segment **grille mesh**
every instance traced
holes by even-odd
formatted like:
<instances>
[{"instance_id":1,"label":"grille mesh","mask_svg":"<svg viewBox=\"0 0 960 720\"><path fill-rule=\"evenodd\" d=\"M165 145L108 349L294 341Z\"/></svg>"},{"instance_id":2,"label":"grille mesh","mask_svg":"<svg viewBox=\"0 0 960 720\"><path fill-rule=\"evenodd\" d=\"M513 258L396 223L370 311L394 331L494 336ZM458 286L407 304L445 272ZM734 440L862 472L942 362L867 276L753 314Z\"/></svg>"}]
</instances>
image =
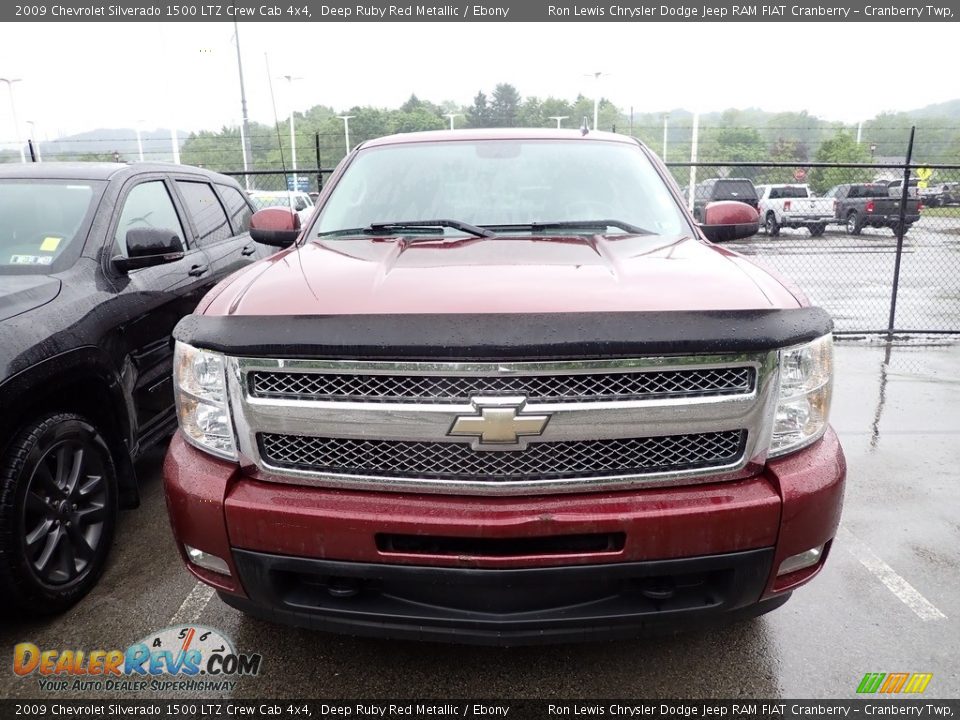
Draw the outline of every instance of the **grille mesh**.
<instances>
[{"instance_id":1,"label":"grille mesh","mask_svg":"<svg viewBox=\"0 0 960 720\"><path fill-rule=\"evenodd\" d=\"M250 390L253 397L375 402L466 403L473 395L523 395L529 400L544 402L575 402L623 400L654 397L682 397L708 395L744 394L753 390L755 378L754 369L749 367L727 367L681 370L592 374L564 374L529 376L443 376L375 375L332 373L301 373L260 371L250 372Z\"/></svg>"},{"instance_id":2,"label":"grille mesh","mask_svg":"<svg viewBox=\"0 0 960 720\"><path fill-rule=\"evenodd\" d=\"M638 438L533 443L521 451L476 451L464 443L365 440L262 433L258 435L261 455L271 465L315 472L368 476L490 481L530 480L632 475L723 466L740 460L747 435L743 429L719 432Z\"/></svg>"}]
</instances>

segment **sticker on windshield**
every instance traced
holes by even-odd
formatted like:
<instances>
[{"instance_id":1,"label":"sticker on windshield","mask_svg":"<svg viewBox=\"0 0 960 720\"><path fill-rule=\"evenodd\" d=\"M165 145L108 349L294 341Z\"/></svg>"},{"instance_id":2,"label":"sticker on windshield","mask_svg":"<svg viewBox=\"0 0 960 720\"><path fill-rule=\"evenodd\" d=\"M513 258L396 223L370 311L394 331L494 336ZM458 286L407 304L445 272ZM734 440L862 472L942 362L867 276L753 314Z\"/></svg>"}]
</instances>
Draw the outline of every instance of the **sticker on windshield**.
<instances>
[{"instance_id":1,"label":"sticker on windshield","mask_svg":"<svg viewBox=\"0 0 960 720\"><path fill-rule=\"evenodd\" d=\"M30 265L34 264L39 265L50 265L53 259L52 256L17 255L11 255L10 264L19 265Z\"/></svg>"},{"instance_id":2,"label":"sticker on windshield","mask_svg":"<svg viewBox=\"0 0 960 720\"><path fill-rule=\"evenodd\" d=\"M44 238L40 246L40 250L43 252L55 252L63 238L58 236L49 236Z\"/></svg>"}]
</instances>

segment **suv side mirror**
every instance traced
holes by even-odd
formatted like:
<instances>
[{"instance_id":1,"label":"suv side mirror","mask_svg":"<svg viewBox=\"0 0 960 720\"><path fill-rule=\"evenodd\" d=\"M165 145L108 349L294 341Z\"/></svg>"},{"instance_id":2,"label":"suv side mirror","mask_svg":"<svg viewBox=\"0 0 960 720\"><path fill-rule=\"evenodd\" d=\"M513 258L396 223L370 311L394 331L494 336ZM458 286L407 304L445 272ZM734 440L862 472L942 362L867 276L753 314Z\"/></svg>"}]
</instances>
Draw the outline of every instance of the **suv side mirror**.
<instances>
[{"instance_id":1,"label":"suv side mirror","mask_svg":"<svg viewBox=\"0 0 960 720\"><path fill-rule=\"evenodd\" d=\"M250 222L250 236L255 241L270 246L283 248L288 247L294 243L300 234L301 226L299 216L288 208L270 207L254 213Z\"/></svg>"},{"instance_id":2,"label":"suv side mirror","mask_svg":"<svg viewBox=\"0 0 960 720\"><path fill-rule=\"evenodd\" d=\"M747 204L736 201L717 201L707 204L704 213L704 219L699 227L710 242L722 242L751 237L759 231L759 216L757 210Z\"/></svg>"},{"instance_id":3,"label":"suv side mirror","mask_svg":"<svg viewBox=\"0 0 960 720\"><path fill-rule=\"evenodd\" d=\"M174 230L159 228L135 228L128 231L126 235L127 255L112 258L113 265L121 272L164 264L177 261L184 257L184 248L182 240Z\"/></svg>"}]
</instances>

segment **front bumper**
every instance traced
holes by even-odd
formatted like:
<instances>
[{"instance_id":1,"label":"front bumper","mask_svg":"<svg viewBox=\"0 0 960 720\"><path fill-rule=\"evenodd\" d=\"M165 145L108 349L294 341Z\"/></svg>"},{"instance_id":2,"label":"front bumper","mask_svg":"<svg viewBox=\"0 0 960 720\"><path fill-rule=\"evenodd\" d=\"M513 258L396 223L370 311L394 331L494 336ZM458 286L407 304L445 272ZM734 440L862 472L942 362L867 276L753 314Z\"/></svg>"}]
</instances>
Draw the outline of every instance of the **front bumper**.
<instances>
[{"instance_id":1,"label":"front bumper","mask_svg":"<svg viewBox=\"0 0 960 720\"><path fill-rule=\"evenodd\" d=\"M831 542L839 522L846 465L832 429L818 443L787 457L770 461L759 475L740 481L643 490L532 497L467 497L333 490L256 481L245 477L235 464L213 458L187 445L178 434L172 443L165 464L165 485L172 526L182 554L184 543L226 560L229 576L186 563L191 573L219 590L224 600L253 614L306 626L356 633L502 643L598 636L664 624L684 624L777 602L817 573L822 564L778 578L775 570L785 558ZM620 539L601 548L567 539L601 535ZM415 539L397 544L383 541L389 537Z\"/></svg>"},{"instance_id":2,"label":"front bumper","mask_svg":"<svg viewBox=\"0 0 960 720\"><path fill-rule=\"evenodd\" d=\"M736 612L755 604L766 582L774 550L765 549L705 557L635 563L499 570L431 567L330 561L234 550L234 559L250 598L222 594L228 604L265 619L323 630L362 635L399 637L423 640L452 640L488 644L511 644L594 639L671 626Z\"/></svg>"}]
</instances>

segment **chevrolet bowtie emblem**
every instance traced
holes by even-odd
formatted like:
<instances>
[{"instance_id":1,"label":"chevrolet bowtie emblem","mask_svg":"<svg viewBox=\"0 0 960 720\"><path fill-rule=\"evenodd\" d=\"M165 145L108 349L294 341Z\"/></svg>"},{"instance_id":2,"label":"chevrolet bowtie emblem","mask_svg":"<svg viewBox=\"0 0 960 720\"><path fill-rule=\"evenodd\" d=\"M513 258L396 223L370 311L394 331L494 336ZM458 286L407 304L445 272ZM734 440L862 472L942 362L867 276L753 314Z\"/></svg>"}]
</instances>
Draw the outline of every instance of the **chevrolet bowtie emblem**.
<instances>
[{"instance_id":1,"label":"chevrolet bowtie emblem","mask_svg":"<svg viewBox=\"0 0 960 720\"><path fill-rule=\"evenodd\" d=\"M470 400L478 414L457 416L448 434L452 436L475 436L474 447L487 448L498 446L516 446L521 436L536 436L542 434L549 420L550 415L521 414L527 398L521 397L475 397Z\"/></svg>"}]
</instances>

